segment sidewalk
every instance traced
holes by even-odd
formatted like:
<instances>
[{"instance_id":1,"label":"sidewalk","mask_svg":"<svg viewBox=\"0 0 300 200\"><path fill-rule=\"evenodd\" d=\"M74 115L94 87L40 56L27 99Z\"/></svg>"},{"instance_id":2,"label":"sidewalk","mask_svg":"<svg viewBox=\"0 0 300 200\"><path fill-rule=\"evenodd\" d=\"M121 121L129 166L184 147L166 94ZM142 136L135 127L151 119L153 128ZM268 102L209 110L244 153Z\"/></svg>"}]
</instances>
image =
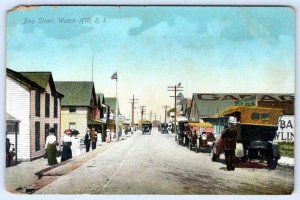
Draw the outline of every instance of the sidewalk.
<instances>
[{"instance_id":1,"label":"sidewalk","mask_svg":"<svg viewBox=\"0 0 300 200\"><path fill-rule=\"evenodd\" d=\"M15 193L29 193L36 190L53 181L56 180L57 176L63 175L79 167L84 163L92 159L101 153L114 146L118 142L114 142L108 143L104 142L101 146L98 145L96 149L85 152L85 148L81 148L81 155L73 158L64 162L60 162L61 158L57 157L58 164L53 166L48 166L48 160L43 158L38 159L30 162L23 162L15 166L10 167L6 168L5 175L5 187L8 192ZM122 138L121 142L123 140L126 138Z\"/></svg>"}]
</instances>

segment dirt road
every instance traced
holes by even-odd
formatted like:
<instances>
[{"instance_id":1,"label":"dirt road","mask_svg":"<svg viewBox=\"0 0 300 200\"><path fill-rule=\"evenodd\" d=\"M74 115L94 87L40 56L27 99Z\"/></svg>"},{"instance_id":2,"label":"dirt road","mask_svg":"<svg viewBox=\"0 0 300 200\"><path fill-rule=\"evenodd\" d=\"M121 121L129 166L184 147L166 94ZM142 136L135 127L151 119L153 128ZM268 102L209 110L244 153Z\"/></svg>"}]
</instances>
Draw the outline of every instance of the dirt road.
<instances>
[{"instance_id":1,"label":"dirt road","mask_svg":"<svg viewBox=\"0 0 300 200\"><path fill-rule=\"evenodd\" d=\"M242 167L238 168L234 171L226 171L225 163L219 162L212 162L209 153L196 153L176 143L173 134L161 134L154 128L151 135L143 135L139 131L126 140L119 143L80 167L65 175L58 177L57 180L35 192L35 194L291 194L294 187L294 167L279 167L274 170L268 170L265 164L259 163L245 163Z\"/></svg>"}]
</instances>

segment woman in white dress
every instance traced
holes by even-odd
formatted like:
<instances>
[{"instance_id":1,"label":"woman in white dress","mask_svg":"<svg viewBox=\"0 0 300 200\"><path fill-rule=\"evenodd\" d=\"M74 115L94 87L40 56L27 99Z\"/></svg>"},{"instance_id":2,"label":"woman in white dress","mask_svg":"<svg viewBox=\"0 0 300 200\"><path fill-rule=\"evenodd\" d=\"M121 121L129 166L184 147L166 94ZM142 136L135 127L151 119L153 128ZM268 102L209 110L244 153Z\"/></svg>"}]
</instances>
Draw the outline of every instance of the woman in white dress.
<instances>
[{"instance_id":1,"label":"woman in white dress","mask_svg":"<svg viewBox=\"0 0 300 200\"><path fill-rule=\"evenodd\" d=\"M75 157L81 155L80 144L80 138L77 137L79 133L80 132L75 132L75 133L71 135L71 140L72 144L71 147L72 153L72 157Z\"/></svg>"}]
</instances>

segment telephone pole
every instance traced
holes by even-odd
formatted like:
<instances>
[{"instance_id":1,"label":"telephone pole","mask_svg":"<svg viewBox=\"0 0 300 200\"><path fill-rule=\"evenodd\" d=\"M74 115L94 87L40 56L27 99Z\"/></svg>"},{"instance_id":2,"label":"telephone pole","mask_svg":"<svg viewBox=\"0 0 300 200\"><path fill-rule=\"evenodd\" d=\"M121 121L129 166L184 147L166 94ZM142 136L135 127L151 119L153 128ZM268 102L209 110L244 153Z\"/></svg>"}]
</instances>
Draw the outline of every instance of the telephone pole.
<instances>
[{"instance_id":1,"label":"telephone pole","mask_svg":"<svg viewBox=\"0 0 300 200\"><path fill-rule=\"evenodd\" d=\"M180 91L184 91L182 90L183 86L182 88L181 83L178 84L174 86L168 86L168 91L174 91L174 96L170 96L170 97L174 97L174 110L175 108L174 117L174 131L176 135L176 122L177 110L176 106L177 102L177 92Z\"/></svg>"},{"instance_id":2,"label":"telephone pole","mask_svg":"<svg viewBox=\"0 0 300 200\"><path fill-rule=\"evenodd\" d=\"M164 123L166 123L167 112L167 108L169 108L169 106L168 105L164 105L161 107L165 109L165 114Z\"/></svg>"},{"instance_id":3,"label":"telephone pole","mask_svg":"<svg viewBox=\"0 0 300 200\"><path fill-rule=\"evenodd\" d=\"M150 110L150 121L152 124L152 110Z\"/></svg>"},{"instance_id":4,"label":"telephone pole","mask_svg":"<svg viewBox=\"0 0 300 200\"><path fill-rule=\"evenodd\" d=\"M130 104L131 103L132 104L132 108L131 123L131 127L134 127L134 110L135 106L134 108L135 104L135 103L139 103L135 101L139 100L140 99L136 99L135 100L134 95L133 93L133 98L128 100L131 100Z\"/></svg>"},{"instance_id":5,"label":"telephone pole","mask_svg":"<svg viewBox=\"0 0 300 200\"><path fill-rule=\"evenodd\" d=\"M141 108L141 122L140 122L142 126L143 122L143 117L145 110L146 112L145 107L147 106L143 106L139 107Z\"/></svg>"}]
</instances>

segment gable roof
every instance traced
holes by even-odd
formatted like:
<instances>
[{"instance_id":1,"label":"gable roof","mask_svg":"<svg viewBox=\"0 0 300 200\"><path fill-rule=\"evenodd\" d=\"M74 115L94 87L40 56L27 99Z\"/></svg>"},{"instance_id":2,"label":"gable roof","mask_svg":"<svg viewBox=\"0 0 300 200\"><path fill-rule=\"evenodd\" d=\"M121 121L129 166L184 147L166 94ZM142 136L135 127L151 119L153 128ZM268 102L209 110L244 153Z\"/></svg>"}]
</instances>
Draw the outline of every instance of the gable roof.
<instances>
[{"instance_id":1,"label":"gable roof","mask_svg":"<svg viewBox=\"0 0 300 200\"><path fill-rule=\"evenodd\" d=\"M52 95L57 95L61 97L63 97L63 95L58 92L57 93L56 87L53 80L52 73L50 72L20 72L20 74L24 76L30 80L34 82L40 86L45 90L49 82L50 86Z\"/></svg>"},{"instance_id":2,"label":"gable roof","mask_svg":"<svg viewBox=\"0 0 300 200\"><path fill-rule=\"evenodd\" d=\"M39 89L39 90L43 91L46 89L42 87L33 81L24 76L20 73L8 68L6 68L6 72L8 77L10 77L28 87L31 87L35 89Z\"/></svg>"},{"instance_id":3,"label":"gable roof","mask_svg":"<svg viewBox=\"0 0 300 200\"><path fill-rule=\"evenodd\" d=\"M93 82L85 81L56 81L55 84L57 88L57 89L60 93L64 94L64 98L62 99L61 104L63 106L90 106L91 99L94 92L94 84Z\"/></svg>"},{"instance_id":4,"label":"gable roof","mask_svg":"<svg viewBox=\"0 0 300 200\"><path fill-rule=\"evenodd\" d=\"M27 86L28 87L40 90L40 91L44 92L49 82L50 85L52 95L61 98L63 97L63 95L57 91L52 77L52 73L50 72L17 72L8 68L6 69L7 73L7 77L8 76L21 83Z\"/></svg>"},{"instance_id":5,"label":"gable roof","mask_svg":"<svg viewBox=\"0 0 300 200\"><path fill-rule=\"evenodd\" d=\"M100 105L99 105L101 108L102 104L105 104L105 100L104 95L103 93L98 93L96 94L97 98L97 102L98 100Z\"/></svg>"},{"instance_id":6,"label":"gable roof","mask_svg":"<svg viewBox=\"0 0 300 200\"><path fill-rule=\"evenodd\" d=\"M116 104L117 98L115 97L106 97L104 98L105 100L105 104L110 107L110 111L114 113L115 113L116 108ZM118 112L120 115L120 109L118 106Z\"/></svg>"},{"instance_id":7,"label":"gable roof","mask_svg":"<svg viewBox=\"0 0 300 200\"><path fill-rule=\"evenodd\" d=\"M105 99L106 105L108 105L109 106L111 111L114 112L116 108L116 101L117 101L116 97L106 97Z\"/></svg>"},{"instance_id":8,"label":"gable roof","mask_svg":"<svg viewBox=\"0 0 300 200\"><path fill-rule=\"evenodd\" d=\"M50 78L51 76L51 72L21 72L19 73L26 77L32 81L36 83L45 89L46 89L47 86Z\"/></svg>"}]
</instances>

